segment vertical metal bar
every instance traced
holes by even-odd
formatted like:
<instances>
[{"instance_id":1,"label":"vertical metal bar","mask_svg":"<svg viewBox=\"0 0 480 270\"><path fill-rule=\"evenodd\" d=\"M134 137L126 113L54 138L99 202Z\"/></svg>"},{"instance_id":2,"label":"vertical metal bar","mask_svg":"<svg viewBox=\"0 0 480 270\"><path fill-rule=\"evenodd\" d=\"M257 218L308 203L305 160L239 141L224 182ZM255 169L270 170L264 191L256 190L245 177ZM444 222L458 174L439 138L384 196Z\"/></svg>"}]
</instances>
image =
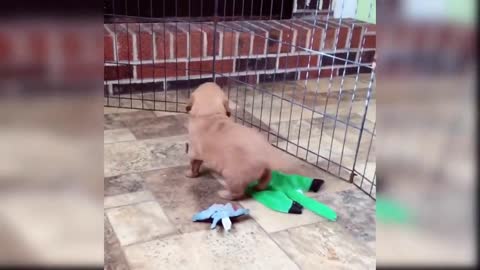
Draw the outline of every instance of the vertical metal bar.
<instances>
[{"instance_id":1,"label":"vertical metal bar","mask_svg":"<svg viewBox=\"0 0 480 270\"><path fill-rule=\"evenodd\" d=\"M307 87L304 87L303 92L303 96L301 106L302 108L299 123L299 127L297 141L298 141L295 156L298 156L298 154L300 143L300 139L301 129L303 118L303 113L305 106L305 99ZM290 133L292 121L293 109L293 103L295 96L297 88L298 87L295 87L292 94L291 99L290 115L289 117L287 133L287 150L290 138ZM300 55L298 53L296 63L297 69L295 73L298 77L302 73L298 70L301 70L298 68L299 64ZM308 58L307 68L307 72L310 65L311 57L311 51ZM291 31L293 28L293 21L291 21L291 26L290 24ZM316 21L317 17L315 17L314 22L314 26L315 26L316 26ZM307 147L306 155L308 156L308 149ZM314 28L314 32L316 28L314 27ZM313 34L312 32L312 36L313 38ZM288 54L287 52L287 56L288 58ZM306 2L305 5L306 7ZM313 115L313 110L312 113Z\"/></svg>"},{"instance_id":2,"label":"vertical metal bar","mask_svg":"<svg viewBox=\"0 0 480 270\"><path fill-rule=\"evenodd\" d=\"M264 92L261 88L260 90L261 94L261 104L259 120L259 128L260 132L262 130L263 116L263 107L265 91ZM255 62L254 73L256 78L259 78L259 74L257 74L257 70L258 58L255 58ZM263 0L261 0L260 5L259 16L262 17L263 13ZM266 71L268 63L268 59L269 58L265 57L264 64L264 70ZM254 113L253 112L253 107L252 110L251 121L253 124L253 117ZM269 138L270 134L269 129L267 131L267 138Z\"/></svg>"},{"instance_id":3,"label":"vertical metal bar","mask_svg":"<svg viewBox=\"0 0 480 270\"><path fill-rule=\"evenodd\" d=\"M312 117L310 123L310 128L308 138L307 149L310 149L310 145L312 136L313 122L316 110L317 99L320 92L320 81L323 62L324 55L322 54L318 56L320 57L318 71L317 75L316 86L313 104L313 108ZM325 47L326 39L331 11L333 7L333 3L331 1L328 7L328 11L326 21L326 25L324 31L322 31L320 51L323 51ZM318 166L318 162L320 155L321 134L323 133L323 120L322 123L322 129L321 127L319 146L317 153L317 157L315 165ZM317 28L315 27L312 33L310 43L309 41L310 49L313 49L313 42L314 34ZM316 26L316 19L319 17L316 14L315 18L314 25ZM326 109L327 101L325 104L325 108L324 113ZM307 80L305 83L305 88L307 85ZM325 113L321 116L325 118Z\"/></svg>"},{"instance_id":4,"label":"vertical metal bar","mask_svg":"<svg viewBox=\"0 0 480 270\"><path fill-rule=\"evenodd\" d=\"M237 82L236 92L235 107L235 122L237 122L238 116L238 107L239 99L238 97L239 87ZM235 16L235 11L236 11L235 9L236 5L235 0L233 0L233 4L232 11L233 16Z\"/></svg>"},{"instance_id":5,"label":"vertical metal bar","mask_svg":"<svg viewBox=\"0 0 480 270\"><path fill-rule=\"evenodd\" d=\"M191 48L192 44L191 39L191 22L187 22L188 28L188 35L186 47L187 53L187 63L186 70L188 78L188 89L189 93L188 94L188 98L190 98L191 92L192 90L190 77L191 69L190 71L191 65ZM189 18L191 18L191 0L188 1L189 5L188 14Z\"/></svg>"},{"instance_id":6,"label":"vertical metal bar","mask_svg":"<svg viewBox=\"0 0 480 270\"><path fill-rule=\"evenodd\" d=\"M214 18L213 22L214 26L213 35L213 50L212 54L213 54L212 74L213 78L212 78L215 83L216 79L216 72L215 68L216 64L216 46L217 34L218 14L218 0L214 0Z\"/></svg>"},{"instance_id":7,"label":"vertical metal bar","mask_svg":"<svg viewBox=\"0 0 480 270\"><path fill-rule=\"evenodd\" d=\"M178 41L177 43L178 35L178 1L174 1L175 3L175 37L174 48L175 52L174 56L175 60L175 74L176 80L178 83ZM177 83L177 86L175 90L175 112L178 112L178 87L179 87Z\"/></svg>"},{"instance_id":8,"label":"vertical metal bar","mask_svg":"<svg viewBox=\"0 0 480 270\"><path fill-rule=\"evenodd\" d=\"M126 23L126 28L127 46L128 66L131 66L130 55L130 49L129 34L128 23ZM129 83L130 101L130 108L133 109L133 103L132 86L132 80L130 75L129 78ZM119 99L120 101L120 96Z\"/></svg>"},{"instance_id":9,"label":"vertical metal bar","mask_svg":"<svg viewBox=\"0 0 480 270\"><path fill-rule=\"evenodd\" d=\"M356 77L351 100L350 105L349 113L348 114L343 143L341 155L340 164L342 164L344 151L348 129L352 111L353 104L355 99L355 96L359 78L360 69L360 65L357 65ZM358 58L358 63L362 64L362 57L365 41L365 39L363 39L361 45L360 52L357 52L360 54ZM368 17L371 17L371 13L373 8L373 1L371 1L370 6L370 8ZM353 36L353 31L355 27L355 23L353 23L352 26L352 34ZM357 11L356 9L355 13L356 15ZM348 55L347 58L348 60Z\"/></svg>"},{"instance_id":10,"label":"vertical metal bar","mask_svg":"<svg viewBox=\"0 0 480 270\"><path fill-rule=\"evenodd\" d=\"M114 54L117 56L113 59L116 60L116 65L117 81L119 85L119 69L117 43L117 36L116 29L116 25L114 22L113 26L114 30L113 40L114 46ZM112 85L112 94L108 88L107 90L107 96L106 94L107 100L107 105L110 105L110 95L113 94L113 83ZM115 14L115 4L113 0L112 2L112 6L113 12L111 13ZM120 107L120 100L119 103L118 107ZM104 60L104 64L105 66L105 62ZM107 83L107 89L108 87L108 85Z\"/></svg>"},{"instance_id":11,"label":"vertical metal bar","mask_svg":"<svg viewBox=\"0 0 480 270\"><path fill-rule=\"evenodd\" d=\"M376 172L372 180L372 182L369 193L370 196L373 197L372 194L373 189L374 185L376 188Z\"/></svg>"},{"instance_id":12,"label":"vertical metal bar","mask_svg":"<svg viewBox=\"0 0 480 270\"><path fill-rule=\"evenodd\" d=\"M268 134L267 138L269 139L269 134L270 136L272 118L273 104L273 97L274 99L273 90L273 86L272 88L272 92L270 93L271 97L270 113L269 117L268 130ZM272 19L273 1L274 0L271 0L270 9L270 13L269 17L270 21ZM267 60L268 56L268 39L266 40L267 44L267 48L265 52L265 57ZM278 131L276 135L277 139L277 143L276 145L278 148L278 145L280 135ZM278 66L276 65L275 64L274 75L275 78L275 75L278 70ZM267 73L266 70L267 63L265 63L265 70L264 75L266 76ZM269 33L267 33L267 38L270 38ZM260 74L258 77L258 81L260 81ZM280 100L281 104L283 101L284 100ZM263 18L263 14L262 12L262 16ZM281 115L281 110L280 113Z\"/></svg>"},{"instance_id":13,"label":"vertical metal bar","mask_svg":"<svg viewBox=\"0 0 480 270\"><path fill-rule=\"evenodd\" d=\"M143 86L143 77L144 75L143 71L142 52L141 39L142 41L141 34L141 25L142 24L138 23L138 35L137 33L138 49L137 56L140 62L140 74L141 74L140 78L140 82L142 86ZM139 87L141 92L141 106L143 110L144 108L144 91L143 87L141 87ZM138 6L139 8L139 3Z\"/></svg>"},{"instance_id":14,"label":"vertical metal bar","mask_svg":"<svg viewBox=\"0 0 480 270\"><path fill-rule=\"evenodd\" d=\"M293 105L296 93L297 88L296 83L291 96L291 102L289 119L287 133L287 150L290 137L290 133L292 121L293 109ZM299 155L298 154L300 143L300 128L302 124L302 114L299 123L299 131L295 157ZM300 72L298 67L299 65L300 54L297 54L296 64L297 70L296 68L295 74L300 77ZM302 113L303 115L303 111L305 96L306 94L305 89L307 88L304 88L303 95L303 100L301 105L302 107ZM290 30L294 29L293 28L293 22L294 21L290 20ZM287 53L287 58L288 56L288 51ZM310 63L310 59L309 57L309 61Z\"/></svg>"},{"instance_id":15,"label":"vertical metal bar","mask_svg":"<svg viewBox=\"0 0 480 270\"><path fill-rule=\"evenodd\" d=\"M283 75L284 83L283 83L281 99L280 103L279 122L278 120L277 139L276 145L278 148L280 135L281 119L283 108L284 97L285 91L285 80L286 80L285 76L286 76L284 71ZM278 47L276 58L278 62L280 57L279 56L281 49L281 44L279 44L279 49ZM272 18L273 6L273 0L272 0L270 9L270 19ZM285 149L288 153L288 136L286 139L286 147ZM283 0L282 1L282 7L280 17L281 19L283 16ZM276 73L275 72L274 77L275 78L276 77Z\"/></svg>"},{"instance_id":16,"label":"vertical metal bar","mask_svg":"<svg viewBox=\"0 0 480 270\"><path fill-rule=\"evenodd\" d=\"M323 133L324 123L325 121L326 111L329 99L332 86L333 76L334 64L333 66L334 60L332 60L331 72L329 82L327 93L322 120L321 130L320 135L317 160L316 163L318 166L318 160L320 156L321 144ZM337 28L335 32L335 37L336 35L334 46L333 56L335 56L337 50L338 38L340 32L340 28ZM342 15L344 8L344 0L342 0L341 13ZM327 166L327 171L328 171L330 163L330 157L326 160L328 161ZM340 17L340 20L339 24L341 24L342 17ZM329 155L331 155L331 153L332 149L330 149ZM328 22L327 20L327 24L328 26Z\"/></svg>"},{"instance_id":17,"label":"vertical metal bar","mask_svg":"<svg viewBox=\"0 0 480 270\"><path fill-rule=\"evenodd\" d=\"M202 59L204 48L203 24L204 23L200 22L200 27L201 45L200 60L199 64L200 62L200 80L202 77L203 70L202 65ZM200 2L201 9L200 7L200 17L203 17L203 5L204 1L202 0ZM207 38L207 43L208 41L208 36ZM207 49L208 51L208 48Z\"/></svg>"},{"instance_id":18,"label":"vertical metal bar","mask_svg":"<svg viewBox=\"0 0 480 270\"><path fill-rule=\"evenodd\" d=\"M155 67L155 53L156 55L155 48L156 36L154 30L154 24L155 23L151 22L152 46L152 69L153 75L152 73L153 81L153 110L156 110L156 94ZM150 0L150 16L152 20L153 18L153 0Z\"/></svg>"},{"instance_id":19,"label":"vertical metal bar","mask_svg":"<svg viewBox=\"0 0 480 270\"><path fill-rule=\"evenodd\" d=\"M143 70L143 66L141 52L142 54L141 39L142 41L141 34L141 25L142 24L138 23L138 33L137 37L138 43L138 54L137 56L140 62L140 74L142 74L142 76L140 76L141 84L143 87L143 77L144 75ZM141 106L143 110L144 108L144 88L142 87L140 87L141 95ZM141 16L140 11L140 0L137 0L137 13L139 17Z\"/></svg>"},{"instance_id":20,"label":"vertical metal bar","mask_svg":"<svg viewBox=\"0 0 480 270\"><path fill-rule=\"evenodd\" d=\"M303 95L301 104L301 108L300 119L298 123L297 146L295 156L299 157L298 156L298 154L300 147L300 142L301 130L303 119L303 114L305 107L305 99L307 91L308 90L306 84L303 88ZM306 77L305 82L309 81L308 80L308 76L309 72L312 53L312 51L309 51L308 54ZM298 80L301 80L301 73L302 75L301 67L300 69L298 63L300 55L300 54L297 53L297 69L296 73L298 77ZM307 159L308 155L308 147L305 153L305 159ZM294 49L297 51L297 44L294 45L296 45ZM290 128L288 131L288 138L290 133L290 132ZM305 7L303 8L306 8L307 4L307 2L305 2ZM293 20L291 20L291 24L293 25ZM292 95L292 100L294 99L293 96L295 95ZM313 108L312 110L312 117L313 115ZM295 91L297 87L295 85ZM318 6L318 1L317 4ZM316 16L315 19L316 21ZM293 110L293 105L292 108ZM290 118L291 120L291 115Z\"/></svg>"},{"instance_id":21,"label":"vertical metal bar","mask_svg":"<svg viewBox=\"0 0 480 270\"><path fill-rule=\"evenodd\" d=\"M253 122L254 108L255 104L256 88L255 86L251 87L249 83L248 85L252 88L252 100L251 113L250 122L250 126L253 126ZM255 1L251 0L251 4L250 7L251 9L250 14L250 18L252 18L254 17L253 10L254 10L253 3ZM255 66L256 68L257 60L259 59L255 59ZM257 73L256 69L255 67L254 71L255 75ZM244 110L246 110L246 106L244 106ZM241 25L242 27L242 31L243 29L243 25ZM263 0L262 1L263 3ZM261 120L260 121L261 123Z\"/></svg>"},{"instance_id":22,"label":"vertical metal bar","mask_svg":"<svg viewBox=\"0 0 480 270\"><path fill-rule=\"evenodd\" d=\"M114 44L115 44L114 48L116 56L115 58L116 60L116 67L117 79L117 83L118 87L120 87L120 83L119 64L119 59L117 38L117 30L116 28L117 24L115 23L113 23L114 31ZM119 96L118 94L118 107L122 107L121 104L120 94ZM107 104L109 104L110 98L109 100L110 93L110 91L107 95ZM113 93L113 83L112 85L112 95ZM113 4L113 9L115 9L114 2Z\"/></svg>"},{"instance_id":23,"label":"vertical metal bar","mask_svg":"<svg viewBox=\"0 0 480 270\"><path fill-rule=\"evenodd\" d=\"M243 107L242 122L243 126L245 123L245 119L246 101L247 91L247 87L243 86L244 92L244 100ZM242 20L245 15L245 0L242 0L242 7L241 14Z\"/></svg>"},{"instance_id":24,"label":"vertical metal bar","mask_svg":"<svg viewBox=\"0 0 480 270\"><path fill-rule=\"evenodd\" d=\"M140 10L140 2L139 1L141 0L137 0L137 16L140 17L141 17Z\"/></svg>"},{"instance_id":25,"label":"vertical metal bar","mask_svg":"<svg viewBox=\"0 0 480 270\"><path fill-rule=\"evenodd\" d=\"M333 142L335 139L335 134L337 122L338 114L342 97L343 90L345 78L349 56L351 49L349 45L347 49L347 53L344 65L341 83L340 85L340 89L337 101L337 105L332 136L330 147L329 163L328 163L327 167L327 171L330 163L333 146ZM347 44L351 44L351 40L353 35L353 30L355 26L354 22L352 28L349 34L347 40ZM342 145L342 149L340 159L340 165L342 165L343 156L346 137L345 135L344 140L344 144ZM356 83L355 84L354 91L352 94L352 100L349 110L352 110L353 103L353 99L355 95ZM345 129L348 130L348 124L350 120L350 116L349 114L347 121ZM338 175L340 175L341 166L339 166L338 171ZM355 15L357 12L358 4L355 8ZM341 25L341 18L340 20L340 27ZM356 77L358 81L358 76ZM352 167L352 172L354 169ZM358 75L358 71L357 74Z\"/></svg>"},{"instance_id":26,"label":"vertical metal bar","mask_svg":"<svg viewBox=\"0 0 480 270\"><path fill-rule=\"evenodd\" d=\"M227 82L228 88L227 92L228 100L230 101L231 84ZM232 16L236 15L235 14L235 0L233 0L232 12ZM227 12L227 8L226 10L227 4L226 0L224 0L224 15L226 16ZM222 57L224 54L225 46L221 47L223 48ZM232 46L231 48L233 52L233 50L234 45L232 42ZM226 44L222 41L218 41L223 43L224 46ZM238 98L237 99L235 102L237 105L238 101ZM236 113L235 115L235 119L237 117ZM224 28L225 30L225 25L226 23L225 21ZM227 76L227 80L229 79ZM238 97L238 94L237 96Z\"/></svg>"},{"instance_id":27,"label":"vertical metal bar","mask_svg":"<svg viewBox=\"0 0 480 270\"><path fill-rule=\"evenodd\" d=\"M166 32L167 24L166 20L163 24L163 42L164 60L163 64L164 80L164 106L164 111L167 111L167 90L168 86L167 81L167 65L166 58L167 60L166 40ZM163 0L163 18L167 17L166 16L166 7L165 2L168 0Z\"/></svg>"},{"instance_id":28,"label":"vertical metal bar","mask_svg":"<svg viewBox=\"0 0 480 270\"><path fill-rule=\"evenodd\" d=\"M333 150L333 143L335 139L335 133L337 121L338 113L341 101L343 91L343 87L346 73L346 68L347 62L345 61L340 87L338 94L337 101L336 112L334 118L334 123L330 145L328 161L327 166L327 171L328 171L330 167L332 154ZM341 16L340 15L339 26L336 30L336 32L335 51L336 51L338 44L339 37L341 28L341 25L343 17ZM342 3L341 14L343 14L344 6L344 0L342 0ZM334 58L333 63L336 62ZM347 54L347 60L348 58L348 52ZM335 57L335 52L334 55ZM332 67L333 69L333 64Z\"/></svg>"},{"instance_id":29,"label":"vertical metal bar","mask_svg":"<svg viewBox=\"0 0 480 270\"><path fill-rule=\"evenodd\" d=\"M355 83L350 104L349 112L347 118L345 131L344 136L343 144L341 154L340 164L342 164L342 161L345 147L347 134L348 134L348 129L351 117L353 104L354 102L356 91L358 83L360 70L360 66L357 67L357 72L355 80ZM370 78L373 80L373 77Z\"/></svg>"},{"instance_id":30,"label":"vertical metal bar","mask_svg":"<svg viewBox=\"0 0 480 270\"><path fill-rule=\"evenodd\" d=\"M365 178L366 180L366 176L365 176L368 163L370 155L371 149L373 142L374 137L374 133L376 129L376 123L375 123L373 128L372 135L370 139L370 141L368 149L367 156L365 162L364 171L363 169L362 177L360 185L360 188L362 188L363 182ZM373 186L373 182L369 183ZM367 180L368 182L368 179Z\"/></svg>"},{"instance_id":31,"label":"vertical metal bar","mask_svg":"<svg viewBox=\"0 0 480 270\"><path fill-rule=\"evenodd\" d=\"M130 62L130 47L128 31L128 22L126 22L125 25L126 30L127 48L127 62L129 67L132 67L132 69L136 68L132 66ZM130 92L130 108L133 108L132 98L131 87L132 82L131 81L131 76L129 76L129 86L128 88ZM127 0L125 0L125 15L128 16L128 11ZM121 97L119 93L118 95L119 107L123 107L121 105Z\"/></svg>"},{"instance_id":32,"label":"vertical metal bar","mask_svg":"<svg viewBox=\"0 0 480 270\"><path fill-rule=\"evenodd\" d=\"M223 2L224 6L223 14L224 18L223 18L225 22L227 18L227 17L226 0L224 0L224 4Z\"/></svg>"},{"instance_id":33,"label":"vertical metal bar","mask_svg":"<svg viewBox=\"0 0 480 270\"><path fill-rule=\"evenodd\" d=\"M281 7L279 19L280 20L284 19L283 18L283 13L284 1L282 0L281 4L280 8ZM272 8L273 6L273 0L272 1Z\"/></svg>"},{"instance_id":34,"label":"vertical metal bar","mask_svg":"<svg viewBox=\"0 0 480 270\"><path fill-rule=\"evenodd\" d=\"M312 51L310 51L308 57L306 74L305 83L303 90L303 96L301 104L302 104L298 130L298 134L297 141L298 143L296 152L295 156L299 157L298 156L298 154L300 143L300 139L303 120L303 116L304 110L306 106L305 105L306 94L308 90L308 83L307 85L310 69L310 64L312 56ZM315 13L314 25L316 24L316 20L317 18L319 1L317 1ZM305 160L308 160L308 153L309 149L307 145L307 149L305 153ZM301 71L297 71L297 76L301 77ZM312 109L312 118L313 120L314 112L314 108L313 108ZM297 66L298 68L298 63L299 57L297 57ZM307 3L305 1L305 10L306 8ZM312 128L311 124L310 127L310 133L312 129ZM313 31L317 30L316 29L315 27ZM313 107L316 105L314 104L313 103ZM312 40L313 38L313 33L312 35ZM299 80L302 78L298 78ZM293 25L293 20L292 23Z\"/></svg>"},{"instance_id":35,"label":"vertical metal bar","mask_svg":"<svg viewBox=\"0 0 480 270\"><path fill-rule=\"evenodd\" d=\"M365 126L366 118L368 111L369 104L371 96L372 88L372 82L374 78L375 74L375 70L372 70L370 81L367 92L367 96L365 102L365 110L362 119L357 145L355 152L355 155L353 164L352 169L353 167L352 173L350 177L350 182L353 182L354 173L353 172L355 168L358 156L361 140Z\"/></svg>"}]
</instances>

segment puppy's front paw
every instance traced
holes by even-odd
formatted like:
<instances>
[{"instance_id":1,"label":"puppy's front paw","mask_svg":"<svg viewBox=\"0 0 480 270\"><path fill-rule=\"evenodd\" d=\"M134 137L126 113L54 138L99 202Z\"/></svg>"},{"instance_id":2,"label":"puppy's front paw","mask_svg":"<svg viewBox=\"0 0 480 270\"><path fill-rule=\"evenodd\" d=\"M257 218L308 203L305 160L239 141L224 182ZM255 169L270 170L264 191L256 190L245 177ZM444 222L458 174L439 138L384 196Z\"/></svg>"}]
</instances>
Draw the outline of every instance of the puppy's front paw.
<instances>
[{"instance_id":1,"label":"puppy's front paw","mask_svg":"<svg viewBox=\"0 0 480 270\"><path fill-rule=\"evenodd\" d=\"M188 170L185 174L186 177L191 178L195 178L199 176L201 174L197 173L194 173L190 170Z\"/></svg>"}]
</instances>

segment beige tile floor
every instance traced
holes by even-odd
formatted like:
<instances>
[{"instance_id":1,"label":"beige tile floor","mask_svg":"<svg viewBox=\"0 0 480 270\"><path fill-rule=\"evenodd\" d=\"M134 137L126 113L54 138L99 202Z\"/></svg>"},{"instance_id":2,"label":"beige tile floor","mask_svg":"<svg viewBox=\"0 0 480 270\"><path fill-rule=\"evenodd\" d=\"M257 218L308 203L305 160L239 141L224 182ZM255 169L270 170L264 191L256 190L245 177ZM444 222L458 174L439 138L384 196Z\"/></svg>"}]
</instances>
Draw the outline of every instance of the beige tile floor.
<instances>
[{"instance_id":1,"label":"beige tile floor","mask_svg":"<svg viewBox=\"0 0 480 270\"><path fill-rule=\"evenodd\" d=\"M338 269L375 269L375 202L356 187L318 168L280 151L307 176L323 178L326 182L320 192L308 195L335 208L339 216L337 222L330 222L305 210L302 215L291 215L274 212L249 198L238 203L251 210L251 215L234 222L232 231L226 234L221 227L210 231L208 223L191 223L192 215L214 203L226 203L216 193L220 187L217 177L207 172L197 179L186 178L184 174L188 164L185 153L186 131L186 115L150 111L104 108L104 147L105 269ZM293 109L291 130L296 136L288 136L288 140L311 150L318 150L322 118L300 109ZM270 116L259 115L269 106L256 104L261 95L253 101L253 95L247 91L241 99L231 98L231 106L237 107L237 117L256 125L261 124L267 130ZM270 128L276 135L280 126L279 146L296 155L298 150L293 144L286 145L288 129L283 126L289 121L291 109L287 106L280 108L273 104L273 113ZM332 150L334 158L340 158L345 130L332 134L332 123L324 121L325 142L321 142L322 151L329 149L333 138ZM352 157L354 143L347 138L344 150L344 163ZM375 164L374 152L368 161L374 171ZM314 159L303 150L297 153L310 159ZM309 134L316 142L307 143ZM277 119L282 114L282 121ZM243 114L244 107L247 113Z\"/></svg>"}]
</instances>

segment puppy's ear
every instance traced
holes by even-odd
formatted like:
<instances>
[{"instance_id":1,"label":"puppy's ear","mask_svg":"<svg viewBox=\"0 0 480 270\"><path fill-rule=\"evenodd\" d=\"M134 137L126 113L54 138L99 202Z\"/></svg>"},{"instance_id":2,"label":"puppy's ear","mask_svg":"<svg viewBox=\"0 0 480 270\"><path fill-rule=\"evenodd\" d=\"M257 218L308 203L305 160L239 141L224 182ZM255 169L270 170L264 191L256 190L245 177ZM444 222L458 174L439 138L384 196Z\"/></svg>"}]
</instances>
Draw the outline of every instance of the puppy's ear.
<instances>
[{"instance_id":1,"label":"puppy's ear","mask_svg":"<svg viewBox=\"0 0 480 270\"><path fill-rule=\"evenodd\" d=\"M226 113L227 117L230 117L231 115L231 111L230 111L228 99L225 98L223 103Z\"/></svg>"}]
</instances>

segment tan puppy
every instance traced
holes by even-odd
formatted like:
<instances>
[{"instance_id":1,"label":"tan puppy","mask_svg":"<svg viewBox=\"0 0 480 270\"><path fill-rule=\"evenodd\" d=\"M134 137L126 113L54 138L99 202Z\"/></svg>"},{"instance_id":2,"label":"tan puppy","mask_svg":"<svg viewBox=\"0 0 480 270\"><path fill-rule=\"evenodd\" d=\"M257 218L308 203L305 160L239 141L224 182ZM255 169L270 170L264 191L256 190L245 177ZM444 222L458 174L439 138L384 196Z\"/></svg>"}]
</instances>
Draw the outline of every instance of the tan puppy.
<instances>
[{"instance_id":1,"label":"tan puppy","mask_svg":"<svg viewBox=\"0 0 480 270\"><path fill-rule=\"evenodd\" d=\"M222 89L214 83L204 83L192 93L187 109L190 115L188 130L190 143L188 153L192 169L187 173L187 177L198 177L200 166L204 163L206 167L222 175L224 179L223 184L226 189L218 192L221 197L230 200L236 200L242 198L247 185L258 179L257 189L261 190L266 188L270 180L271 174L268 158L273 149L266 139L255 130L235 123L229 118L230 112L228 105L228 100Z\"/></svg>"}]
</instances>

